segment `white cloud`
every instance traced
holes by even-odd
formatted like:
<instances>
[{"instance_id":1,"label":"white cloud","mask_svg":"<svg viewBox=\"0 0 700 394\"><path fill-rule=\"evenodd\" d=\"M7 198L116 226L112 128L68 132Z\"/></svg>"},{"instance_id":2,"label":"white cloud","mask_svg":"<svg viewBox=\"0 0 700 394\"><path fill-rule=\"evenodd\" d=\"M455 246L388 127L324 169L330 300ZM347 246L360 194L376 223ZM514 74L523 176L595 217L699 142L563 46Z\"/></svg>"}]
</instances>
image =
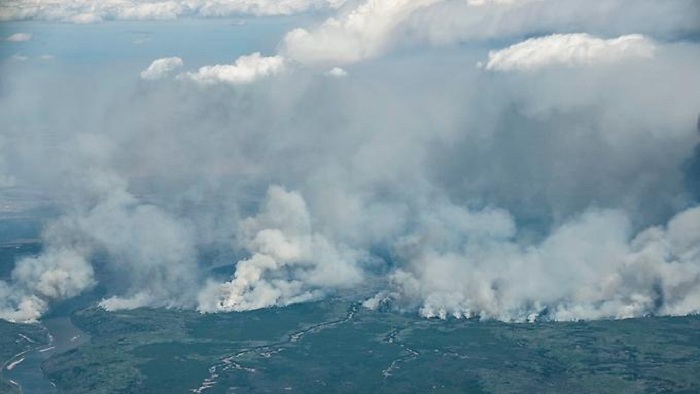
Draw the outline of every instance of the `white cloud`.
<instances>
[{"instance_id":1,"label":"white cloud","mask_svg":"<svg viewBox=\"0 0 700 394\"><path fill-rule=\"evenodd\" d=\"M183 66L183 62L181 58L177 57L170 57L154 60L149 66L149 67L140 73L140 78L147 80L154 80L162 78L168 75L177 69Z\"/></svg>"},{"instance_id":2,"label":"white cloud","mask_svg":"<svg viewBox=\"0 0 700 394\"><path fill-rule=\"evenodd\" d=\"M532 38L504 49L489 52L488 60L483 67L488 70L508 71L515 70L533 70L550 66L582 66L598 64L609 64L627 59L644 58L650 58L654 55L655 47L653 42L641 35L627 35L612 39L602 39L583 33L562 35L558 34L537 38Z\"/></svg>"},{"instance_id":3,"label":"white cloud","mask_svg":"<svg viewBox=\"0 0 700 394\"><path fill-rule=\"evenodd\" d=\"M185 9L185 5L175 1L160 1L162 2L144 3L133 3L128 7L120 9L116 16L117 19L134 20L172 20L177 19L179 15L182 15Z\"/></svg>"},{"instance_id":4,"label":"white cloud","mask_svg":"<svg viewBox=\"0 0 700 394\"><path fill-rule=\"evenodd\" d=\"M24 42L28 41L32 39L32 34L26 33L16 33L6 38L5 40L11 42Z\"/></svg>"},{"instance_id":5,"label":"white cloud","mask_svg":"<svg viewBox=\"0 0 700 394\"><path fill-rule=\"evenodd\" d=\"M0 21L35 19L76 23L96 23L105 20L169 20L185 17L228 17L240 15L290 15L314 10L335 9L343 5L346 0L104 0L96 2L89 0L51 0L38 2L31 0L7 0L0 3Z\"/></svg>"},{"instance_id":6,"label":"white cloud","mask_svg":"<svg viewBox=\"0 0 700 394\"><path fill-rule=\"evenodd\" d=\"M427 0L407 1L375 0L362 2L354 8L328 19L318 27L310 29L298 28L289 32L283 41L283 53L288 57L307 65L347 64L382 55L399 45L449 45L465 41L499 38L516 38L545 31L562 33L591 32L606 35L624 35L632 33L667 36L698 30L696 17L700 11L700 5L678 0L662 2L654 0L473 0L469 1L445 0Z\"/></svg>"},{"instance_id":7,"label":"white cloud","mask_svg":"<svg viewBox=\"0 0 700 394\"><path fill-rule=\"evenodd\" d=\"M528 1L543 1L541 0L467 0L467 5L472 6L478 6L501 5L510 5L520 3L524 3Z\"/></svg>"},{"instance_id":8,"label":"white cloud","mask_svg":"<svg viewBox=\"0 0 700 394\"><path fill-rule=\"evenodd\" d=\"M364 2L354 9L336 18L330 18L317 28L310 31L302 28L294 29L287 34L284 40L284 53L295 60L305 64L325 64L329 63L342 64L350 63L377 56L387 49L390 44L391 34L401 22L405 21L414 11L440 1L441 0L375 0Z\"/></svg>"},{"instance_id":9,"label":"white cloud","mask_svg":"<svg viewBox=\"0 0 700 394\"><path fill-rule=\"evenodd\" d=\"M64 18L59 19L62 21L78 24L90 24L99 23L103 21L103 17L96 13L88 12L83 13L79 13L74 15L68 15Z\"/></svg>"},{"instance_id":10,"label":"white cloud","mask_svg":"<svg viewBox=\"0 0 700 394\"><path fill-rule=\"evenodd\" d=\"M10 59L14 61L21 62L27 61L29 58L29 57L24 55L18 54L13 54Z\"/></svg>"},{"instance_id":11,"label":"white cloud","mask_svg":"<svg viewBox=\"0 0 700 394\"><path fill-rule=\"evenodd\" d=\"M643 34L649 36L666 38L684 34L689 31L698 31L699 27L697 20L700 13L700 3L686 0L670 0L666 1L650 0L524 0L477 1L445 0L413 14L396 35L398 40L405 39L415 43L428 43L432 45L449 45L460 42L496 38L516 39L546 33L571 33L582 32L602 36L617 36L631 34Z\"/></svg>"},{"instance_id":12,"label":"white cloud","mask_svg":"<svg viewBox=\"0 0 700 394\"><path fill-rule=\"evenodd\" d=\"M246 84L251 83L260 78L268 77L281 73L285 68L285 62L283 57L279 56L264 57L258 52L249 55L241 56L231 65L214 65L201 67L198 71L181 74L180 78L190 79L199 83L206 84L224 83L235 84Z\"/></svg>"},{"instance_id":13,"label":"white cloud","mask_svg":"<svg viewBox=\"0 0 700 394\"><path fill-rule=\"evenodd\" d=\"M152 37L143 37L135 39L133 41L134 46L135 45L141 45L149 42L152 41Z\"/></svg>"},{"instance_id":14,"label":"white cloud","mask_svg":"<svg viewBox=\"0 0 700 394\"><path fill-rule=\"evenodd\" d=\"M236 1L224 0L206 0L201 2L198 11L199 16L212 17L228 16L244 14L259 15L289 15L296 14L312 10L337 9L346 3L347 0L279 0L275 1L271 0L240 0Z\"/></svg>"},{"instance_id":15,"label":"white cloud","mask_svg":"<svg viewBox=\"0 0 700 394\"><path fill-rule=\"evenodd\" d=\"M348 75L347 71L342 68L339 67L335 67L327 71L325 75L333 77L344 77Z\"/></svg>"}]
</instances>

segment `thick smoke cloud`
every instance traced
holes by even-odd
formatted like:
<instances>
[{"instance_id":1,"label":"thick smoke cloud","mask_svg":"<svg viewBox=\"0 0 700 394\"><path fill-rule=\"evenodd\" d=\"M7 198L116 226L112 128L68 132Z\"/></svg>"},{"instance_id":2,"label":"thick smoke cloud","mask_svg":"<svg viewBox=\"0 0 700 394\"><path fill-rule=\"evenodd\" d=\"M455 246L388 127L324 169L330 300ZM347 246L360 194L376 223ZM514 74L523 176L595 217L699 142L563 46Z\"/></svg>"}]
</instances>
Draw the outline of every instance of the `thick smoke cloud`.
<instances>
[{"instance_id":1,"label":"thick smoke cloud","mask_svg":"<svg viewBox=\"0 0 700 394\"><path fill-rule=\"evenodd\" d=\"M250 258L238 262L233 280L220 285L215 289L205 289L200 299L200 311L237 311L284 305L316 299L323 295L324 289L347 288L357 285L362 280L362 274L357 266L362 254L341 245L334 245L322 234L314 232L306 203L299 194L274 186L269 189L260 212L254 217L244 220L240 225L240 245L251 254ZM212 294L216 303L212 306Z\"/></svg>"},{"instance_id":2,"label":"thick smoke cloud","mask_svg":"<svg viewBox=\"0 0 700 394\"><path fill-rule=\"evenodd\" d=\"M43 250L39 256L20 259L11 273L11 283L0 282L3 290L8 295L0 306L0 317L11 320L34 321L46 311L50 303L75 296L97 284L93 262L106 255L103 268L121 284L112 286L114 295L100 304L107 309L120 309L144 306L194 306L198 277L193 237L185 223L172 217L156 206L142 202L128 191L125 179L106 167L114 148L104 137L93 135L78 135L68 145L74 156L62 171L70 171L69 177L64 179L68 195L63 194L65 213L47 226L42 234ZM72 165L85 166L77 169Z\"/></svg>"},{"instance_id":3,"label":"thick smoke cloud","mask_svg":"<svg viewBox=\"0 0 700 394\"><path fill-rule=\"evenodd\" d=\"M391 279L396 289L393 293L382 293L366 302L370 308L396 297L401 303L417 303L422 315L428 317L477 317L521 321L543 317L558 320L616 318L626 318L650 314L683 315L698 312L700 270L698 266L700 209L696 208L681 212L664 227L651 227L635 235L631 234L629 222L622 212L591 210L558 227L541 244L524 246L513 243L514 227L507 217L483 220L484 227L476 229L465 229L465 223L478 223L468 211L451 212L442 220L426 219L436 223L401 241L397 254L409 264L391 274Z\"/></svg>"},{"instance_id":4,"label":"thick smoke cloud","mask_svg":"<svg viewBox=\"0 0 700 394\"><path fill-rule=\"evenodd\" d=\"M41 256L21 259L12 273L13 286L0 281L0 292L3 300L0 317L13 321L36 321L48 308L49 302L53 300L61 300L75 296L95 284L92 267L81 252L71 249L54 248L50 246Z\"/></svg>"},{"instance_id":5,"label":"thick smoke cloud","mask_svg":"<svg viewBox=\"0 0 700 394\"><path fill-rule=\"evenodd\" d=\"M0 97L3 175L15 185L39 184L62 211L44 230L42 254L19 261L9 280L0 283L0 317L17 320L35 320L55 302L99 285L106 287L105 309L151 306L195 308L203 312L236 311L287 305L340 293L364 300L367 307L385 305L431 317L482 317L509 321L620 318L655 314L674 315L700 312L700 222L696 174L700 89L698 44L683 37L693 29L689 18L699 9L694 2L440 1L421 2L360 2L348 5L332 18L288 33L275 53L246 55L229 65L214 65L176 72L197 59L164 58L139 66L130 80L110 82L99 70L70 80L15 71L17 78L5 81L9 94ZM207 262L201 257L212 248L226 251L222 260ZM630 18L612 27L624 14ZM41 90L28 89L41 81Z\"/></svg>"}]
</instances>

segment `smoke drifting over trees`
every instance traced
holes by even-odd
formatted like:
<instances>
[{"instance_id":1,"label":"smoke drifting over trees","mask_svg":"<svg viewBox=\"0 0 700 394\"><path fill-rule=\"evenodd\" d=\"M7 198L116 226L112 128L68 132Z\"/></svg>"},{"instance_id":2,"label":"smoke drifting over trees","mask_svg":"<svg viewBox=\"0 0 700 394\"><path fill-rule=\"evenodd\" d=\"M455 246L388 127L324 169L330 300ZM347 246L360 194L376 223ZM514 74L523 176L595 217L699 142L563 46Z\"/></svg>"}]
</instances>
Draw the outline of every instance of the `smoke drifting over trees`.
<instances>
[{"instance_id":1,"label":"smoke drifting over trees","mask_svg":"<svg viewBox=\"0 0 700 394\"><path fill-rule=\"evenodd\" d=\"M694 39L700 7L693 1L436 1L300 2L299 10L319 4L334 11L327 20L289 31L281 40L276 53L252 52L228 64L204 65L174 53L145 64L128 79L111 81L108 65L86 73L26 69L18 62L4 60L0 112L0 183L3 188L40 187L61 211L43 229L41 255L19 259L8 281L0 281L0 318L23 321L38 319L56 301L73 297L102 283L109 294L100 304L108 310L146 306L195 308L203 312L238 311L302 302L344 292L374 307L384 304L430 317L483 317L507 321L625 318L649 314L678 315L700 312L700 226L697 118L700 110L700 44ZM226 245L225 279L201 261L201 251L211 244ZM114 278L103 283L98 270ZM23 2L12 2L14 13Z\"/></svg>"}]
</instances>

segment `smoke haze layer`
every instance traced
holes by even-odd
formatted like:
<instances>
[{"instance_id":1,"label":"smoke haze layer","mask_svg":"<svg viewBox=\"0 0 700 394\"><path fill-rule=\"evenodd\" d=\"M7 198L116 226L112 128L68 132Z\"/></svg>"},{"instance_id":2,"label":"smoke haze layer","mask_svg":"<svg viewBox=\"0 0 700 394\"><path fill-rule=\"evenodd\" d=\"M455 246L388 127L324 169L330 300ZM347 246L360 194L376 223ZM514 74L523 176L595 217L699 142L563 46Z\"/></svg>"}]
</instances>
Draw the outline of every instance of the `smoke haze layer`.
<instances>
[{"instance_id":1,"label":"smoke haze layer","mask_svg":"<svg viewBox=\"0 0 700 394\"><path fill-rule=\"evenodd\" d=\"M40 188L60 213L45 223L40 254L19 259L9 277L0 281L0 319L34 321L55 304L101 285L107 295L99 305L110 310L148 306L192 308L205 313L239 311L286 305L341 294L360 300L370 309L384 305L429 317L475 317L513 321L625 318L649 315L682 315L700 312L700 255L699 160L700 61L699 25L692 22L700 7L693 1L430 1L290 2L283 15L317 6L333 10L333 16L318 15L226 26L246 37L265 28L265 23L302 24L284 33L258 39L279 43L262 49L246 41L233 53L221 53L216 44L199 57L163 51L159 40L188 40L188 22L218 34L222 21L83 25L4 24L1 37L27 37L0 42L0 88L0 186L3 191ZM112 44L115 52L84 58L75 54L91 51L87 43L52 42L52 34L70 38L95 29L118 29L125 26L115 39L102 37L99 45ZM76 18L73 8L42 9L16 16L26 5L18 0L6 19ZM104 19L117 19L126 10L104 8ZM216 262L204 258L212 248L223 252Z\"/></svg>"}]
</instances>

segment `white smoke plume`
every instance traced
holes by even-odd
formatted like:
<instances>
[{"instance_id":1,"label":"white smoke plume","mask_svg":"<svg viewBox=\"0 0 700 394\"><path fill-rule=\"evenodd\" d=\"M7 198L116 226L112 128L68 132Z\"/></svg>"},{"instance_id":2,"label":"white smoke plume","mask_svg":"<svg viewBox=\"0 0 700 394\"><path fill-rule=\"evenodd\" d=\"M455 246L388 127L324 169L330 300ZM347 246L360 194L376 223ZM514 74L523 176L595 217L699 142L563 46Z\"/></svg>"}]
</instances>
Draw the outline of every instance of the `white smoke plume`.
<instances>
[{"instance_id":1,"label":"white smoke plume","mask_svg":"<svg viewBox=\"0 0 700 394\"><path fill-rule=\"evenodd\" d=\"M397 256L408 263L390 275L396 292L382 293L366 302L367 307L376 307L380 301L394 298L401 304L418 305L422 316L444 318L448 316L492 318L507 321L529 321L539 318L562 320L625 318L654 314L669 315L684 315L700 312L700 264L700 208L689 209L678 214L666 226L649 228L635 235L631 233L629 222L622 212L590 210L559 227L539 244L523 246L515 242L514 226L507 216L484 220L475 214L451 206L448 213L437 212L437 217L425 218L431 223L397 243Z\"/></svg>"},{"instance_id":2,"label":"white smoke plume","mask_svg":"<svg viewBox=\"0 0 700 394\"><path fill-rule=\"evenodd\" d=\"M141 203L123 188L124 182L113 174L95 173L90 175L99 186L95 191L96 204L86 207L82 206L58 219L46 228L43 237L44 249L38 256L24 258L18 261L12 273L11 284L1 284L8 294L0 308L0 317L17 321L33 321L40 317L51 302L71 298L97 284L92 263L98 254L106 254L106 270L123 284L117 287L118 294L100 303L107 309L120 309L147 306L192 306L198 278L195 252L187 228L155 206Z\"/></svg>"},{"instance_id":3,"label":"white smoke plume","mask_svg":"<svg viewBox=\"0 0 700 394\"><path fill-rule=\"evenodd\" d=\"M44 228L42 253L19 260L9 277L0 283L0 317L15 320L36 320L54 303L100 285L107 296L100 304L108 310L144 306L195 308L203 312L238 311L293 304L336 294L351 294L373 308L384 302L429 317L481 317L507 321L592 319L696 313L700 307L700 261L697 116L700 109L699 47L691 21L700 8L693 1L447 1L381 1L283 2L293 9L339 9L283 36L276 53L244 47L233 64L206 66L205 59L184 59L196 69L180 72L181 58L159 59L139 75L150 59L115 65L95 59L89 70L61 60L54 64L4 63L0 101L1 176L4 189L32 185L42 188L61 213ZM87 15L81 2L59 12L47 5L29 11L12 1L3 7L27 15L8 19L105 19L227 15L222 2L183 11L183 2L139 3L139 12L100 4ZM201 257L214 248L218 254L211 262Z\"/></svg>"},{"instance_id":4,"label":"white smoke plume","mask_svg":"<svg viewBox=\"0 0 700 394\"><path fill-rule=\"evenodd\" d=\"M196 257L191 235L185 225L155 206L142 203L127 190L127 182L112 171L103 168L112 153L110 143L99 136L78 135L71 147L80 159L78 164L91 166L83 170L72 169L74 178L64 179L70 189L69 204L64 215L50 223L42 233L43 249L38 256L19 259L12 273L10 283L0 282L3 291L8 295L0 306L0 317L17 321L34 321L44 313L52 302L71 298L96 285L97 280L93 266L98 255L103 255L102 268L110 273L116 282L122 283L113 290L118 293L100 304L106 308L134 308L144 306L193 306L198 280Z\"/></svg>"},{"instance_id":5,"label":"white smoke plume","mask_svg":"<svg viewBox=\"0 0 700 394\"><path fill-rule=\"evenodd\" d=\"M342 245L335 245L323 235L315 231L304 199L299 194L274 186L269 189L259 215L242 221L240 228L241 246L251 254L250 258L237 262L232 280L218 286L211 284L200 297L200 310L207 312L216 311L238 311L285 305L320 298L326 291L336 288L349 288L358 284L363 276L357 264L362 255Z\"/></svg>"},{"instance_id":6,"label":"white smoke plume","mask_svg":"<svg viewBox=\"0 0 700 394\"><path fill-rule=\"evenodd\" d=\"M81 252L73 249L65 249L50 247L42 255L35 257L30 257L19 260L12 273L11 284L0 281L0 293L2 301L0 305L0 318L12 321L27 322L37 321L48 308L51 301L67 299L75 296L95 284L92 267Z\"/></svg>"}]
</instances>

